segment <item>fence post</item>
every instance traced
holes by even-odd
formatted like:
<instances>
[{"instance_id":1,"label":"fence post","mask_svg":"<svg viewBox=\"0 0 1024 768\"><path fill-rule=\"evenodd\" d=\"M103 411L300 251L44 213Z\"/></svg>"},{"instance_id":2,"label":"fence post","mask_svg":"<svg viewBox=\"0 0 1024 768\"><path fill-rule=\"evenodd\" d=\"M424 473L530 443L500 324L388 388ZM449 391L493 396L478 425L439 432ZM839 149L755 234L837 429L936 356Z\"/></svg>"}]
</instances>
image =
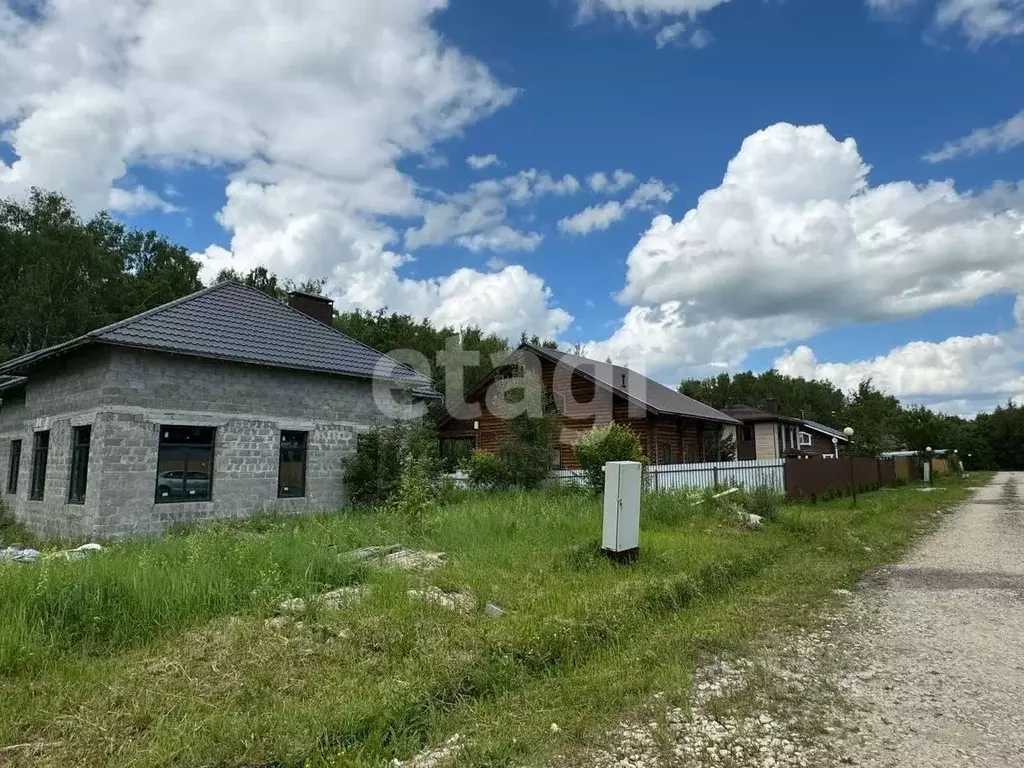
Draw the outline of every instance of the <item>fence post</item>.
<instances>
[{"instance_id":1,"label":"fence post","mask_svg":"<svg viewBox=\"0 0 1024 768\"><path fill-rule=\"evenodd\" d=\"M713 466L713 487L716 488L719 486L719 471L717 466Z\"/></svg>"}]
</instances>

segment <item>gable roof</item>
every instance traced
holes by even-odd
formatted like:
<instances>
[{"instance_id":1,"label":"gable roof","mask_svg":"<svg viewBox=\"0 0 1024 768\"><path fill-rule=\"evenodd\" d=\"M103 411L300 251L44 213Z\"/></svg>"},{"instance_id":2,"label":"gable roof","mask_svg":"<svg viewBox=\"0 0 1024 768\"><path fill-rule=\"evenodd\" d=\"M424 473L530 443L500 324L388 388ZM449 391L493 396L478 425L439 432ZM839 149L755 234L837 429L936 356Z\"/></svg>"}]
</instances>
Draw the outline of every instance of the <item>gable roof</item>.
<instances>
[{"instance_id":1,"label":"gable roof","mask_svg":"<svg viewBox=\"0 0 1024 768\"><path fill-rule=\"evenodd\" d=\"M558 364L569 366L594 383L657 414L681 416L725 424L739 423L727 415L709 406L637 373L626 367L597 361L525 342L510 354L510 358L525 350ZM497 374L496 370L477 384L467 393L466 397L481 391ZM627 378L628 386L622 386L623 376Z\"/></svg>"},{"instance_id":2,"label":"gable roof","mask_svg":"<svg viewBox=\"0 0 1024 768\"><path fill-rule=\"evenodd\" d=\"M416 394L435 396L430 379L393 359L302 313L271 298L258 290L233 282L223 282L122 321L90 332L76 339L0 364L0 374L22 372L33 365L76 348L93 344L112 345L279 368L316 372L367 379L376 377L412 387Z\"/></svg>"},{"instance_id":3,"label":"gable roof","mask_svg":"<svg viewBox=\"0 0 1024 768\"><path fill-rule=\"evenodd\" d=\"M813 430L831 437L835 437L842 441L847 442L849 440L843 432L814 421L808 420L803 420L803 425L809 429Z\"/></svg>"}]
</instances>

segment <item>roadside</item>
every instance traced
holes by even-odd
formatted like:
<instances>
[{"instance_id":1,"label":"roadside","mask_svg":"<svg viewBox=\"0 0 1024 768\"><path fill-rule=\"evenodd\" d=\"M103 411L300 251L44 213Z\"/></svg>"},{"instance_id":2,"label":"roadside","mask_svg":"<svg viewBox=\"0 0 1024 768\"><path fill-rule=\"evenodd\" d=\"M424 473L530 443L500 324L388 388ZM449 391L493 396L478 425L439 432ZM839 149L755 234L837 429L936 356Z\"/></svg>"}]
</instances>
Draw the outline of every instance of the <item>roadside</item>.
<instances>
[{"instance_id":1,"label":"roadside","mask_svg":"<svg viewBox=\"0 0 1024 768\"><path fill-rule=\"evenodd\" d=\"M821 623L769 641L750 656L709 664L696 675L688 705L667 707L657 695L644 715L620 724L587 758L594 766L625 768L684 765L741 768L823 767L853 765L869 768L980 768L1024 765L1024 712L1019 701L1024 689L1024 549L1024 473L1002 473L949 515L901 564L884 567L864 577L856 590L835 589L837 601Z\"/></svg>"},{"instance_id":2,"label":"roadside","mask_svg":"<svg viewBox=\"0 0 1024 768\"><path fill-rule=\"evenodd\" d=\"M909 487L863 494L854 509L850 499L775 508L761 530L751 530L727 510L669 493L646 498L642 558L628 569L609 564L593 543L600 502L585 493L479 495L439 511L426 525L384 515L255 520L151 541L121 543L77 564L52 560L6 567L0 591L12 620L0 635L0 657L8 664L0 692L0 765L193 765L364 766L439 766L536 766L563 756L567 765L645 764L586 758L602 744L647 750L641 728L625 738L605 730L626 712L662 726L651 748L658 765L778 765L821 765L812 735L833 727L824 708L800 708L817 690L818 675L806 659L822 638L821 617L864 572L901 557L910 541L968 493L958 478L944 478L935 493ZM440 567L425 571L380 569L351 561L351 550L398 543L446 555ZM463 612L412 594L473 594L477 609ZM295 621L278 615L299 598L317 610ZM330 607L324 597L360 595ZM507 610L496 617L484 609L489 601Z\"/></svg>"}]
</instances>

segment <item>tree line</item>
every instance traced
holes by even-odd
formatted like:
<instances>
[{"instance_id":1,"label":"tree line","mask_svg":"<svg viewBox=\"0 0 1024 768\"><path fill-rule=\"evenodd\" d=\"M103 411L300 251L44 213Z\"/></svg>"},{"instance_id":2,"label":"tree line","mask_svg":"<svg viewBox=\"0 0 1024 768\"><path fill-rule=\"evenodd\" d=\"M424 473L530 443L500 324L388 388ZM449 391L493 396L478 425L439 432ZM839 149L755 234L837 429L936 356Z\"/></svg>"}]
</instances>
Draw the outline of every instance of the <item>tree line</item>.
<instances>
[{"instance_id":1,"label":"tree line","mask_svg":"<svg viewBox=\"0 0 1024 768\"><path fill-rule=\"evenodd\" d=\"M186 249L155 232L133 229L103 213L83 221L65 196L35 189L24 200L0 199L0 361L62 342L201 289L200 265ZM936 414L925 408L906 406L865 380L854 393L845 393L830 383L790 377L773 370L758 374L749 372L681 382L679 390L718 409L736 404L773 406L782 414L807 418L837 428L854 427L858 452L872 454L887 450L922 450L926 447L958 449L972 467L1024 468L1024 408L1009 403L972 419ZM480 352L480 365L465 370L463 386L468 388L493 370L493 358L512 349L507 338L473 327L434 326L429 320L383 309L373 312L356 310L335 312L334 324L337 329L378 350L412 349L434 362L451 337L459 338L462 349ZM312 280L296 284L260 267L246 273L224 270L216 280L237 280L284 302L290 290L321 292L326 280ZM558 348L553 341L523 335L522 339ZM436 376L438 388L444 390L443 376Z\"/></svg>"},{"instance_id":2,"label":"tree line","mask_svg":"<svg viewBox=\"0 0 1024 768\"><path fill-rule=\"evenodd\" d=\"M971 419L936 413L924 407L904 405L895 397L879 390L871 380L862 381L855 391L846 394L830 382L785 376L774 369L758 374L747 372L732 375L724 373L711 378L684 380L678 388L681 392L717 408L726 408L733 405L748 405L775 410L778 414L815 421L836 429L853 428L855 432L854 450L861 455L875 456L884 451L910 450L922 452L927 448L957 450L968 468L1024 469L1024 407L1008 402L989 413L982 413Z\"/></svg>"}]
</instances>

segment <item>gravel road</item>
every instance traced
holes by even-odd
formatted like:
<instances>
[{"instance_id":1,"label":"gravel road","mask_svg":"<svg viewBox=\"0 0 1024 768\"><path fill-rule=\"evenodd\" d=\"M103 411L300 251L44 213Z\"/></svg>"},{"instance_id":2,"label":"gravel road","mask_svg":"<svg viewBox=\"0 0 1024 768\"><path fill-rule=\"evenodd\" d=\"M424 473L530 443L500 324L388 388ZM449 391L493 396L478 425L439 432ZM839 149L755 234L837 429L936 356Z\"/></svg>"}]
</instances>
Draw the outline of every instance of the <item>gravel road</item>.
<instances>
[{"instance_id":1,"label":"gravel road","mask_svg":"<svg viewBox=\"0 0 1024 768\"><path fill-rule=\"evenodd\" d=\"M859 591L848 608L860 621L844 621L851 628L842 645L852 663L844 686L861 716L859 730L843 743L844 762L869 768L896 766L903 768L1024 766L1024 473L1001 473L963 505L903 563L886 570L878 584Z\"/></svg>"}]
</instances>

